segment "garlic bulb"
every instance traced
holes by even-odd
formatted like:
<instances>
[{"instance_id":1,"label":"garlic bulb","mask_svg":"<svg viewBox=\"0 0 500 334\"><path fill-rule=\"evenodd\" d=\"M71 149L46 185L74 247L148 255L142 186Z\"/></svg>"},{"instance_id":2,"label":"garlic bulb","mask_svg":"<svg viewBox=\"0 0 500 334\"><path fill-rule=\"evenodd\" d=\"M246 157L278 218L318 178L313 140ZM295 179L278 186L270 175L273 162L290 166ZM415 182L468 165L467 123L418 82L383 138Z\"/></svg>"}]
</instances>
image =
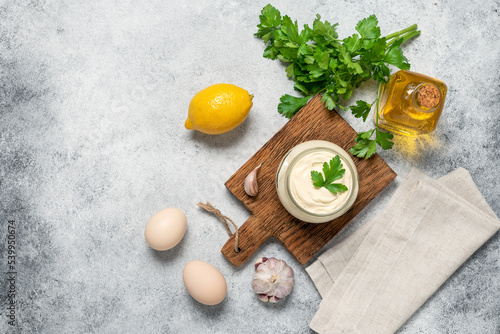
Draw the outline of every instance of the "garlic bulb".
<instances>
[{"instance_id":1,"label":"garlic bulb","mask_svg":"<svg viewBox=\"0 0 500 334\"><path fill-rule=\"evenodd\" d=\"M292 268L287 265L285 261L276 259L275 257L269 258L264 257L256 261L255 266L255 272L253 277L252 286L254 292L258 294L259 299L265 302L268 301L274 303L287 296L292 290L294 283L294 273Z\"/></svg>"},{"instance_id":2,"label":"garlic bulb","mask_svg":"<svg viewBox=\"0 0 500 334\"><path fill-rule=\"evenodd\" d=\"M258 192L257 173L259 168L261 167L261 163L260 165L256 167L253 171L249 173L245 179L244 184L244 189L246 193L250 196L255 196L259 193Z\"/></svg>"}]
</instances>

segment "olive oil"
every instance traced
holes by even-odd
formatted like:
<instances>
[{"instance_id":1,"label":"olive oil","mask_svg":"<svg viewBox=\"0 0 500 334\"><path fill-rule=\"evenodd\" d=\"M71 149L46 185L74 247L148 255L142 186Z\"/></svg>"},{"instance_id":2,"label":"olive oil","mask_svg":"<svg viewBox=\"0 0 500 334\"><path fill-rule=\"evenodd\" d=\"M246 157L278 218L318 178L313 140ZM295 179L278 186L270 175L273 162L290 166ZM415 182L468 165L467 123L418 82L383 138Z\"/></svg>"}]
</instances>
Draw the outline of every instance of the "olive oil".
<instances>
[{"instance_id":1,"label":"olive oil","mask_svg":"<svg viewBox=\"0 0 500 334\"><path fill-rule=\"evenodd\" d=\"M378 112L379 118L378 122L379 126L392 132L407 135L413 135L426 134L434 131L441 115L447 91L447 87L445 83L437 79L422 74L404 70L400 70L391 76L389 83L382 86L380 95L379 108Z\"/></svg>"}]
</instances>

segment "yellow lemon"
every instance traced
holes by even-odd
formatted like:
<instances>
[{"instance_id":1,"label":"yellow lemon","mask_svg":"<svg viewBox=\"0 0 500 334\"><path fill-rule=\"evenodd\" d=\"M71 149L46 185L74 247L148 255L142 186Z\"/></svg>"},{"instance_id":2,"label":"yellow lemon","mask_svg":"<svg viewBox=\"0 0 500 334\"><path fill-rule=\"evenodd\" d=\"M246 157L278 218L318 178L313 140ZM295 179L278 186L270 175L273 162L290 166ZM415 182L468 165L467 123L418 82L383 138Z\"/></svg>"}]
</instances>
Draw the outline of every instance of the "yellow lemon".
<instances>
[{"instance_id":1,"label":"yellow lemon","mask_svg":"<svg viewBox=\"0 0 500 334\"><path fill-rule=\"evenodd\" d=\"M193 129L208 134L221 134L229 131L235 128L245 120L253 104L252 101L253 95L250 95L246 90L234 85L222 83L210 86L198 92L191 101L189 107L188 116L184 126L188 129Z\"/></svg>"}]
</instances>

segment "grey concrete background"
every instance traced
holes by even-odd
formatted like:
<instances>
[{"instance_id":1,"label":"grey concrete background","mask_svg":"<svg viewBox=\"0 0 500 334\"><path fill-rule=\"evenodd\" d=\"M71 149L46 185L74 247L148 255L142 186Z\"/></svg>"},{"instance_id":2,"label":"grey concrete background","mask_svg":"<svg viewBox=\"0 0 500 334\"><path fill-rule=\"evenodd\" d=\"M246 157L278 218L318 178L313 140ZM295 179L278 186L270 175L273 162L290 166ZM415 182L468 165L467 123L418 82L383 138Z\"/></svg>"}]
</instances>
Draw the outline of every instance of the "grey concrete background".
<instances>
[{"instance_id":1,"label":"grey concrete background","mask_svg":"<svg viewBox=\"0 0 500 334\"><path fill-rule=\"evenodd\" d=\"M263 43L253 36L261 9L268 1L106 1L55 1L1 0L0 7L0 272L0 332L45 333L311 333L308 325L321 300L305 271L276 240L267 242L246 265L235 269L219 252L228 235L217 220L196 207L196 202L208 200L241 225L249 214L224 187L224 182L287 121L275 111L280 95L293 92L292 83L286 78L283 65L263 58ZM273 5L302 24L311 23L317 12L332 22L339 22L340 36L352 35L357 21L375 12L385 35L417 22L423 35L403 47L413 70L442 79L450 86L444 114L434 135L412 140L397 139L394 149L380 154L400 176L365 209L333 242L345 237L381 209L412 165L436 178L460 166L467 168L494 211L500 215L499 167L500 85L500 5L498 1L398 1L392 0L290 1L274 0ZM500 333L500 235L496 235L471 257L403 327L401 333ZM220 81L239 85L255 95L252 111L242 126L222 136L209 136L185 130L183 125L190 99L198 90ZM296 285L292 294L279 305L265 305L251 293L252 262L263 255L284 258L296 271ZM185 291L181 276L183 265L196 258L213 264L226 276L229 291L225 302L210 308L196 303ZM188 233L177 248L160 254L149 249L142 236L146 222L158 210L173 206L184 210L188 218ZM17 236L16 327L6 324L7 220L15 220ZM377 93L375 84L362 85L350 102L360 98L373 99ZM372 127L345 113L344 117L359 131Z\"/></svg>"}]
</instances>

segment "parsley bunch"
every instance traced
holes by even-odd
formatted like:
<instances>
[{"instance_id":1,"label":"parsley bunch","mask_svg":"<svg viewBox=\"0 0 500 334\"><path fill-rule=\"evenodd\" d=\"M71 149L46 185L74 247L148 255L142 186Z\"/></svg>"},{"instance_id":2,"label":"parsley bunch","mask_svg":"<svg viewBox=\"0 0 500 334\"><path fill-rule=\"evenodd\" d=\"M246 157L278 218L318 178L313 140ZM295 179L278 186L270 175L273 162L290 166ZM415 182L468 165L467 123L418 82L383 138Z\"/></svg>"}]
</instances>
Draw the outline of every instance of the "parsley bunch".
<instances>
[{"instance_id":1,"label":"parsley bunch","mask_svg":"<svg viewBox=\"0 0 500 334\"><path fill-rule=\"evenodd\" d=\"M393 65L401 69L409 69L410 65L401 50L401 43L420 34L416 24L395 33L382 37L376 16L372 15L358 22L355 30L359 33L340 40L336 31L337 24L332 24L327 21L322 21L319 13L311 26L304 25L304 29L299 31L297 21L293 22L288 16L282 16L276 8L269 4L262 9L256 37L261 37L266 46L263 56L273 60L278 59L287 64L286 71L288 77L295 81L294 89L302 93L304 97L296 97L286 94L281 97L278 112L288 118L292 117L316 94L323 94L322 101L329 110L337 107L345 111L350 109L354 116L366 120L373 105L377 102L377 111L381 85L388 82L391 72L388 65ZM378 129L378 114L375 128L365 132L357 133L356 144L350 151L355 156L369 158L377 151L377 144L384 149L391 149L393 135ZM379 82L378 98L370 104L360 100L353 106L345 107L340 104L340 100L349 100L355 88L359 87L361 83L372 78ZM374 133L376 139L371 139Z\"/></svg>"}]
</instances>

